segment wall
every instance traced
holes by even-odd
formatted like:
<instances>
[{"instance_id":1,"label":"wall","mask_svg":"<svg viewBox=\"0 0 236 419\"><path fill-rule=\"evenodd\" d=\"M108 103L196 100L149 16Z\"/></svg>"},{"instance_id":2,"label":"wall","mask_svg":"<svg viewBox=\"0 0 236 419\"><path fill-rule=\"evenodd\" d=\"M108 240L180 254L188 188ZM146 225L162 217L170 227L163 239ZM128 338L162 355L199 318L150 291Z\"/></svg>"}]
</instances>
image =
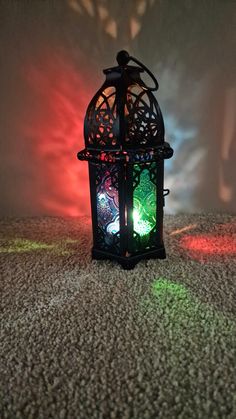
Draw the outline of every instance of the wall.
<instances>
[{"instance_id":1,"label":"wall","mask_svg":"<svg viewBox=\"0 0 236 419\"><path fill-rule=\"evenodd\" d=\"M147 65L157 77L160 85L157 97L165 119L167 139L175 150L175 155L166 165L165 186L172 190L167 200L167 212L190 212L213 211L236 212L235 176L236 136L235 122L236 108L236 37L235 33L236 17L236 3L232 0L155 0L0 0L0 194L1 198L0 215L80 215L90 213L87 164L76 160L77 151L83 148L83 119L87 104L103 81L102 69L114 65L117 51L126 49Z\"/></svg>"}]
</instances>

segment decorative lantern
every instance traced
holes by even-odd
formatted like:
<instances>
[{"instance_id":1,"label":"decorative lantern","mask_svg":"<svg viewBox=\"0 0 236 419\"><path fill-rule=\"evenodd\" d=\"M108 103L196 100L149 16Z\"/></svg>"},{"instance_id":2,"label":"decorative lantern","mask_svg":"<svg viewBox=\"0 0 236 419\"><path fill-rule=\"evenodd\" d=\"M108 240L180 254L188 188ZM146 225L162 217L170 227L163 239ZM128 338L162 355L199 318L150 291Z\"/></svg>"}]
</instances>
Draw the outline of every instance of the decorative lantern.
<instances>
[{"instance_id":1,"label":"decorative lantern","mask_svg":"<svg viewBox=\"0 0 236 419\"><path fill-rule=\"evenodd\" d=\"M92 255L93 259L107 259L116 260L126 269L132 269L140 259L157 258L162 259L166 257L163 239L163 216L164 196L169 193L169 189L163 189L164 165L164 160L173 156L173 150L164 140L164 124L162 114L156 99L151 91L158 90L158 84L152 73L140 62L125 51L120 51L117 56L118 66L104 70L106 80L89 104L86 114L84 123L85 149L78 153L78 160L88 160L89 168L93 237L93 244ZM139 74L146 71L156 85L151 88L146 86ZM134 61L139 67L127 65L130 60Z\"/></svg>"}]
</instances>

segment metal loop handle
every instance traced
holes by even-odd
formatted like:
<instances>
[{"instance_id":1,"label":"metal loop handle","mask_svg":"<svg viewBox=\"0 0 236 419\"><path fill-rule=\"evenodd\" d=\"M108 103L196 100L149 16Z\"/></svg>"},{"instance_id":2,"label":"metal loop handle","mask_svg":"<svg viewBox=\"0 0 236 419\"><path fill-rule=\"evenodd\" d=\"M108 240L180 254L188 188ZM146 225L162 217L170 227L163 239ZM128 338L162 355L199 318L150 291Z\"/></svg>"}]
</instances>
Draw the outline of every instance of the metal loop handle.
<instances>
[{"instance_id":1,"label":"metal loop handle","mask_svg":"<svg viewBox=\"0 0 236 419\"><path fill-rule=\"evenodd\" d=\"M131 60L137 64L150 76L154 83L155 87L148 87L146 86L147 89L151 91L155 91L158 90L159 86L159 85L155 77L147 67L133 56L130 56L128 52L124 50L122 50L118 52L117 57L117 61L120 66L125 66Z\"/></svg>"},{"instance_id":2,"label":"metal loop handle","mask_svg":"<svg viewBox=\"0 0 236 419\"><path fill-rule=\"evenodd\" d=\"M145 65L135 58L131 56L129 56L129 59L136 63L137 64L146 71L149 76L150 76L153 81L155 85L155 87L147 87L147 89L151 91L155 91L158 90L159 86L158 82L155 77L151 72Z\"/></svg>"},{"instance_id":3,"label":"metal loop handle","mask_svg":"<svg viewBox=\"0 0 236 419\"><path fill-rule=\"evenodd\" d=\"M168 189L163 189L163 193L164 191L163 195L164 197L170 194L170 190Z\"/></svg>"}]
</instances>

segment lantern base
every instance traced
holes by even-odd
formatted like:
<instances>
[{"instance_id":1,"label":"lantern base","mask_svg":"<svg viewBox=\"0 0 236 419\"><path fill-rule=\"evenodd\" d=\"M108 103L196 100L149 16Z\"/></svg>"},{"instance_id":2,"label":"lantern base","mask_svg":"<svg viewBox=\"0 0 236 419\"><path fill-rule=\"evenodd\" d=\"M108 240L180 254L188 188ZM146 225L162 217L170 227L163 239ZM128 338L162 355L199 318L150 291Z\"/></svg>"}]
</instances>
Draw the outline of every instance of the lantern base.
<instances>
[{"instance_id":1,"label":"lantern base","mask_svg":"<svg viewBox=\"0 0 236 419\"><path fill-rule=\"evenodd\" d=\"M148 259L166 259L166 254L165 249L166 248L162 247L157 249L143 253L141 253L131 256L128 257L116 255L97 249L93 248L92 251L92 259L99 260L114 260L118 262L122 267L122 268L126 270L130 270L134 268L137 263L141 260Z\"/></svg>"}]
</instances>

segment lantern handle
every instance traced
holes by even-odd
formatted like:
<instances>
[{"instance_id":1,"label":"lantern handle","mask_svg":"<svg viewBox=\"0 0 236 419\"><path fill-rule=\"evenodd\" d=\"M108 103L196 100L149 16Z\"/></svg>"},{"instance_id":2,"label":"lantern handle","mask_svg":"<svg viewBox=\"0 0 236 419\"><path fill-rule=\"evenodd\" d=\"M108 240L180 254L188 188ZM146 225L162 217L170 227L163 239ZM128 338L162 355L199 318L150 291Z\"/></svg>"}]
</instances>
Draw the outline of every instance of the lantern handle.
<instances>
[{"instance_id":1,"label":"lantern handle","mask_svg":"<svg viewBox=\"0 0 236 419\"><path fill-rule=\"evenodd\" d=\"M127 51L123 50L117 54L117 60L119 65L125 65L127 64L129 60L131 60L137 64L146 71L146 73L150 76L153 81L155 86L153 87L147 87L147 89L151 91L155 91L158 90L159 86L158 82L155 77L149 69L142 63L134 57L129 55L129 54Z\"/></svg>"}]
</instances>

